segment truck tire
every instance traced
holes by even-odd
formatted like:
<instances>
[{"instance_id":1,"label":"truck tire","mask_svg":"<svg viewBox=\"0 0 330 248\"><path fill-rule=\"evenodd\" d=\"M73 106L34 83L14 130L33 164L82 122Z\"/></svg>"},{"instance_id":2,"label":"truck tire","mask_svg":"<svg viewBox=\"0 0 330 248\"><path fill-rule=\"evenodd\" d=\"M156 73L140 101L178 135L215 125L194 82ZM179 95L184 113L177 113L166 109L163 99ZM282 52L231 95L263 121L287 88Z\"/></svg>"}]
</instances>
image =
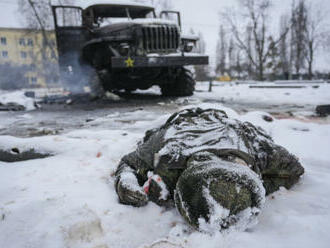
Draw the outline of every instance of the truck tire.
<instances>
[{"instance_id":1,"label":"truck tire","mask_svg":"<svg viewBox=\"0 0 330 248\"><path fill-rule=\"evenodd\" d=\"M105 92L109 91L109 92L113 90L113 77L110 72L106 69L102 69L104 70L98 70L97 72L100 82L100 84Z\"/></svg>"},{"instance_id":2,"label":"truck tire","mask_svg":"<svg viewBox=\"0 0 330 248\"><path fill-rule=\"evenodd\" d=\"M183 96L192 96L194 92L195 88L195 81L190 71L184 68L182 68L173 83L161 85L161 91L163 96L174 96L178 97Z\"/></svg>"},{"instance_id":3,"label":"truck tire","mask_svg":"<svg viewBox=\"0 0 330 248\"><path fill-rule=\"evenodd\" d=\"M104 93L104 88L100 79L100 77L96 70L93 69L89 74L89 86L91 90L91 95L93 99L100 98L101 98L104 96L105 92Z\"/></svg>"}]
</instances>

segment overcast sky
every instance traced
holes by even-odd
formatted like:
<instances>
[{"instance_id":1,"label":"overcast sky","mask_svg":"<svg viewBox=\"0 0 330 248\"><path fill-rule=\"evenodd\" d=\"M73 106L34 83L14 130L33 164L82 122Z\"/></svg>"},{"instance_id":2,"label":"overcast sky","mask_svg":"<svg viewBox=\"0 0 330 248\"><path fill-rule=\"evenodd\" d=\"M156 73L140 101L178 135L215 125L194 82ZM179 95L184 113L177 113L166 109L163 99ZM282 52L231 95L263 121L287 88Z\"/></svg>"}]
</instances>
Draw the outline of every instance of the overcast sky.
<instances>
[{"instance_id":1,"label":"overcast sky","mask_svg":"<svg viewBox=\"0 0 330 248\"><path fill-rule=\"evenodd\" d=\"M215 52L218 36L219 27L221 23L221 20L219 16L220 11L233 6L236 0L172 0L176 9L182 11L183 24L185 32L188 32L192 27L197 32L202 32L207 43L207 52L213 61L215 56ZM11 27L17 27L22 26L22 22L17 21L20 17L17 9L16 0L0 0L0 26ZM272 19L272 25L278 30L278 18L282 13L290 11L291 4L291 0L272 0L274 7L271 15ZM316 4L322 6L322 8L326 13L330 13L330 0L309 0ZM316 67L320 69L328 69L328 65L330 64L330 59L320 56L321 59L318 59ZM328 19L330 20L330 14Z\"/></svg>"},{"instance_id":2,"label":"overcast sky","mask_svg":"<svg viewBox=\"0 0 330 248\"><path fill-rule=\"evenodd\" d=\"M189 31L191 27L197 32L202 32L207 43L207 52L213 61L214 60L215 52L218 36L219 27L222 23L220 18L219 13L227 8L237 7L235 0L173 0L175 7L182 12L183 24L185 31ZM272 25L278 33L279 17L282 13L290 13L291 5L291 0L272 0L273 8L270 18ZM329 70L330 59L326 59L330 54L328 54L327 57L319 56L316 62L316 67L322 70ZM310 0L313 4L321 6L326 13L330 13L330 0ZM327 21L330 25L330 14Z\"/></svg>"}]
</instances>

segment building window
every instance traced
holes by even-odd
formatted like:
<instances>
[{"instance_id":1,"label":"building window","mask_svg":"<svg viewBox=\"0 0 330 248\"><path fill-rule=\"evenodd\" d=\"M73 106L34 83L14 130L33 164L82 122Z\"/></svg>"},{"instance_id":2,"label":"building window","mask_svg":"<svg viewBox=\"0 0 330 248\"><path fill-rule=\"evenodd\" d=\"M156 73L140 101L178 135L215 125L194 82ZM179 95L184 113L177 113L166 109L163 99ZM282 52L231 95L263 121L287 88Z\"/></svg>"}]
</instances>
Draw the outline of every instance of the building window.
<instances>
[{"instance_id":1,"label":"building window","mask_svg":"<svg viewBox=\"0 0 330 248\"><path fill-rule=\"evenodd\" d=\"M1 37L0 39L0 43L3 45L7 45L7 41L6 37Z\"/></svg>"},{"instance_id":2,"label":"building window","mask_svg":"<svg viewBox=\"0 0 330 248\"><path fill-rule=\"evenodd\" d=\"M26 59L27 57L27 53L22 51L21 53L20 51L20 55L22 59Z\"/></svg>"},{"instance_id":3,"label":"building window","mask_svg":"<svg viewBox=\"0 0 330 248\"><path fill-rule=\"evenodd\" d=\"M33 45L33 40L32 39L28 39L27 44L29 46L33 47L34 43Z\"/></svg>"},{"instance_id":4,"label":"building window","mask_svg":"<svg viewBox=\"0 0 330 248\"><path fill-rule=\"evenodd\" d=\"M37 82L37 78L35 77L31 77L31 82L32 84L36 84Z\"/></svg>"},{"instance_id":5,"label":"building window","mask_svg":"<svg viewBox=\"0 0 330 248\"><path fill-rule=\"evenodd\" d=\"M2 53L1 53L3 58L8 58L9 57L8 52L9 51L2 51Z\"/></svg>"},{"instance_id":6,"label":"building window","mask_svg":"<svg viewBox=\"0 0 330 248\"><path fill-rule=\"evenodd\" d=\"M25 46L25 39L24 38L20 38L19 41L19 45L24 46Z\"/></svg>"},{"instance_id":7,"label":"building window","mask_svg":"<svg viewBox=\"0 0 330 248\"><path fill-rule=\"evenodd\" d=\"M31 64L30 67L31 72L32 71L36 71L36 65L35 64Z\"/></svg>"},{"instance_id":8,"label":"building window","mask_svg":"<svg viewBox=\"0 0 330 248\"><path fill-rule=\"evenodd\" d=\"M34 58L34 54L33 51L29 51L29 54L30 58L34 59L32 58Z\"/></svg>"},{"instance_id":9,"label":"building window","mask_svg":"<svg viewBox=\"0 0 330 248\"><path fill-rule=\"evenodd\" d=\"M56 55L54 51L51 52L51 57L52 59L56 59Z\"/></svg>"}]
</instances>

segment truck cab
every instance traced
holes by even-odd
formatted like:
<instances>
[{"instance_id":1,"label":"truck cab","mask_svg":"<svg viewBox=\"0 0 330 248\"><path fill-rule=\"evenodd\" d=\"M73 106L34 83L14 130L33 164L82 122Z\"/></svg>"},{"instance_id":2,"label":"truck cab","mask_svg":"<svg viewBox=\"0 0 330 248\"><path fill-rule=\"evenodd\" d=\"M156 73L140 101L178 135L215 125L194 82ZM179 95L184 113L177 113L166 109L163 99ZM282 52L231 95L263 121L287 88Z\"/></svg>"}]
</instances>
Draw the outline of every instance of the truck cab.
<instances>
[{"instance_id":1,"label":"truck cab","mask_svg":"<svg viewBox=\"0 0 330 248\"><path fill-rule=\"evenodd\" d=\"M186 81L189 73L183 66L192 65L208 65L208 57L191 53L198 39L194 37L184 37L181 33L181 17L179 12L173 11L163 11L157 18L154 7L148 5L125 1L106 1L95 1L78 6L60 5L52 6L58 47L60 68L63 80L77 80L77 74L81 76L88 68L92 68L97 75L99 82L105 90L125 90L146 89L154 85L159 85L164 95L191 95L193 78L189 74L190 89L183 93L177 85L182 84L177 80ZM170 90L165 90L170 87Z\"/></svg>"}]
</instances>

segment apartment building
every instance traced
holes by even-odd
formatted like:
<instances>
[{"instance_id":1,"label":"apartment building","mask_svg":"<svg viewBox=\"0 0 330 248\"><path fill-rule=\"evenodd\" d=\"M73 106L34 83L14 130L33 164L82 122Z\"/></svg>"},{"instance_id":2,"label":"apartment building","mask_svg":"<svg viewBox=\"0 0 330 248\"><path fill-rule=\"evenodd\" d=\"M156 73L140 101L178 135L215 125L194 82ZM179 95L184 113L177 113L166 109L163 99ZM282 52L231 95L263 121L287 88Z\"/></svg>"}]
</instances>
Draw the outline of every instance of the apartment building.
<instances>
[{"instance_id":1,"label":"apartment building","mask_svg":"<svg viewBox=\"0 0 330 248\"><path fill-rule=\"evenodd\" d=\"M0 68L2 68L0 76L0 82L5 80L5 76L9 75L17 80L23 80L22 84L32 87L42 87L51 86L57 83L58 79L58 73L57 52L55 38L55 33L52 31L47 31L46 34L47 39L45 39L41 31L28 29L16 28L0 28Z\"/></svg>"}]
</instances>

